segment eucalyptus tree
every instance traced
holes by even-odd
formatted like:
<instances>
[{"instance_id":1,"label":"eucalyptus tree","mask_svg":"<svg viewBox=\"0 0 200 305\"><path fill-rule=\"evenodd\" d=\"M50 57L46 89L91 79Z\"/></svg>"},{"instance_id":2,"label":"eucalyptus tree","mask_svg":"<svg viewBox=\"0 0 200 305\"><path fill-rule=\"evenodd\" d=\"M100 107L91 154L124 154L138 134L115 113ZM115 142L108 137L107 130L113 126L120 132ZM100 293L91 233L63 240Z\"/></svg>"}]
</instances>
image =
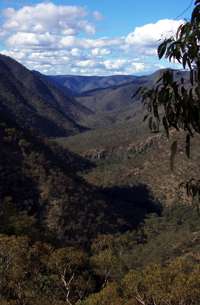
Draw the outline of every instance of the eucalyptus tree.
<instances>
[{"instance_id":1,"label":"eucalyptus tree","mask_svg":"<svg viewBox=\"0 0 200 305\"><path fill-rule=\"evenodd\" d=\"M180 25L175 35L162 41L157 50L159 59L165 58L170 62L175 62L180 64L183 70L187 70L189 74L189 81L186 81L183 76L180 80L174 77L173 70L166 69L151 90L143 90L142 93L143 101L147 109L147 114L144 118L149 120L149 127L154 132L158 132L161 126L163 126L169 138L171 128L175 128L177 131L184 130L186 137L185 146L187 158L190 158L190 146L191 138L196 134L200 134L200 0L196 0L194 4L194 8L192 12L190 20L186 21ZM186 184L188 193L190 195L200 197L200 181L195 181L191 177ZM177 142L173 142L171 149L171 165L173 170L173 160L177 150Z\"/></svg>"}]
</instances>

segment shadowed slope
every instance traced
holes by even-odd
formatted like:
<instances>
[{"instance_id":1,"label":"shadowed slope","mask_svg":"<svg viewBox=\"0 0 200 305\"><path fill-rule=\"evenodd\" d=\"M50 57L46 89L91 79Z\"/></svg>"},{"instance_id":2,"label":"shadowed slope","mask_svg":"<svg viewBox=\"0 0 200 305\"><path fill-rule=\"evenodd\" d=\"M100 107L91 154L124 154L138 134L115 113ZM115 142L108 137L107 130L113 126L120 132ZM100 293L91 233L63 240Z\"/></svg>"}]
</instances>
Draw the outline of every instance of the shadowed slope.
<instances>
[{"instance_id":1,"label":"shadowed slope","mask_svg":"<svg viewBox=\"0 0 200 305\"><path fill-rule=\"evenodd\" d=\"M53 86L40 79L39 75L33 73L12 59L6 56L0 55L0 94L1 104L6 106L12 115L14 115L17 121L21 126L25 126L28 128L34 128L35 131L41 135L50 136L65 136L85 130L78 122L79 118L90 113L90 111L83 106L79 105L74 99L65 95Z\"/></svg>"}]
</instances>

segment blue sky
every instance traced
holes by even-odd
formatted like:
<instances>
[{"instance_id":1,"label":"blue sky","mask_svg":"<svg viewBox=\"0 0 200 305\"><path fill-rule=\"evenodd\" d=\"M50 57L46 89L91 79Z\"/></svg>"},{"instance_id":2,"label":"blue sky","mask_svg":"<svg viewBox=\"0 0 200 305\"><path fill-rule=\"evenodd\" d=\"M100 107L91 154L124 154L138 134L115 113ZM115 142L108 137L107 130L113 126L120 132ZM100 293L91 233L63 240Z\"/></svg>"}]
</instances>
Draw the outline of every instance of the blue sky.
<instances>
[{"instance_id":1,"label":"blue sky","mask_svg":"<svg viewBox=\"0 0 200 305\"><path fill-rule=\"evenodd\" d=\"M0 5L0 52L13 57L31 69L35 69L48 74L81 74L90 75L99 74L103 75L118 74L142 74L149 73L159 68L165 67L168 63L158 61L156 54L156 49L159 39L174 34L177 28L184 18L189 18L193 5L183 15L176 19L192 2L188 0L177 1L173 0L163 1L153 0L149 1L129 0L53 0L49 1L27 0L1 0Z\"/></svg>"}]
</instances>

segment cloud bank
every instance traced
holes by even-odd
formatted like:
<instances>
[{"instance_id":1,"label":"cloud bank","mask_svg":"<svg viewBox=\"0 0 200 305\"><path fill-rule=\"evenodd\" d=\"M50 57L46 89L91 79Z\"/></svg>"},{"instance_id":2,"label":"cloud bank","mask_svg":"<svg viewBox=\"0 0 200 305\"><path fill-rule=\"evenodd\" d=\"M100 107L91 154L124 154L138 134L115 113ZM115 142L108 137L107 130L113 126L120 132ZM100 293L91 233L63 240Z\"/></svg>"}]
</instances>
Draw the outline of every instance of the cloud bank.
<instances>
[{"instance_id":1,"label":"cloud bank","mask_svg":"<svg viewBox=\"0 0 200 305\"><path fill-rule=\"evenodd\" d=\"M56 5L50 2L45 2L31 6L25 6L17 10L13 8L8 8L2 11L0 36L3 43L3 48L2 53L13 57L31 69L35 69L48 74L76 74L93 75L128 74L143 73L163 67L156 59L156 49L159 43L159 40L174 35L178 27L184 21L170 20L171 19L160 20L155 23L143 25L134 29L131 33L127 33L122 37L107 37L97 38L97 32L96 25L102 21L103 17L99 11L89 12L86 8L78 6Z\"/></svg>"}]
</instances>

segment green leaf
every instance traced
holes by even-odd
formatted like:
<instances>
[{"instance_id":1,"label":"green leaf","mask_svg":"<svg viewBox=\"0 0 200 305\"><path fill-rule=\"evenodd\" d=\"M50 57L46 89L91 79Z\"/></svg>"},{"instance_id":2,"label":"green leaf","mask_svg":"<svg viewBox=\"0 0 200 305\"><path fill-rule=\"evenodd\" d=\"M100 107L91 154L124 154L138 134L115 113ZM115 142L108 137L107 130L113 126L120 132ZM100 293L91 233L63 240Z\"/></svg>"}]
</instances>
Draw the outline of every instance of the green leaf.
<instances>
[{"instance_id":1,"label":"green leaf","mask_svg":"<svg viewBox=\"0 0 200 305\"><path fill-rule=\"evenodd\" d=\"M188 55L186 52L183 56L182 61L183 67L185 70L186 67Z\"/></svg>"},{"instance_id":2,"label":"green leaf","mask_svg":"<svg viewBox=\"0 0 200 305\"><path fill-rule=\"evenodd\" d=\"M186 154L189 159L190 157L190 146L191 138L189 134L187 134L186 139Z\"/></svg>"},{"instance_id":3,"label":"green leaf","mask_svg":"<svg viewBox=\"0 0 200 305\"><path fill-rule=\"evenodd\" d=\"M190 70L192 70L191 60L188 58L187 59L187 64Z\"/></svg>"},{"instance_id":4,"label":"green leaf","mask_svg":"<svg viewBox=\"0 0 200 305\"><path fill-rule=\"evenodd\" d=\"M181 24L178 28L176 35L176 39L180 38L179 37L180 32L181 34L182 27L185 25Z\"/></svg>"},{"instance_id":5,"label":"green leaf","mask_svg":"<svg viewBox=\"0 0 200 305\"><path fill-rule=\"evenodd\" d=\"M171 150L170 161L170 167L173 172L174 169L174 162L177 151L177 146L178 148L177 141L174 141L171 146Z\"/></svg>"},{"instance_id":6,"label":"green leaf","mask_svg":"<svg viewBox=\"0 0 200 305\"><path fill-rule=\"evenodd\" d=\"M194 71L192 69L190 72L190 80L192 87L194 84L194 73L193 75Z\"/></svg>"},{"instance_id":7,"label":"green leaf","mask_svg":"<svg viewBox=\"0 0 200 305\"><path fill-rule=\"evenodd\" d=\"M159 132L159 128L158 119L157 122L153 121L153 126L151 127L153 127L152 131L155 133Z\"/></svg>"},{"instance_id":8,"label":"green leaf","mask_svg":"<svg viewBox=\"0 0 200 305\"><path fill-rule=\"evenodd\" d=\"M170 41L165 39L163 42L163 43L160 44L157 51L158 51L158 56L160 60L164 55L166 51L167 47L167 45L169 42Z\"/></svg>"},{"instance_id":9,"label":"green leaf","mask_svg":"<svg viewBox=\"0 0 200 305\"><path fill-rule=\"evenodd\" d=\"M152 130L153 128L153 118L151 116L149 119L149 123L148 121L149 125L149 129Z\"/></svg>"},{"instance_id":10,"label":"green leaf","mask_svg":"<svg viewBox=\"0 0 200 305\"><path fill-rule=\"evenodd\" d=\"M162 120L163 121L163 125L167 136L169 139L169 129L168 122L165 116L164 116Z\"/></svg>"},{"instance_id":11,"label":"green leaf","mask_svg":"<svg viewBox=\"0 0 200 305\"><path fill-rule=\"evenodd\" d=\"M192 13L191 21L192 25L195 21L195 19L199 17L200 8L200 4L197 3L197 5L194 9Z\"/></svg>"}]
</instances>

